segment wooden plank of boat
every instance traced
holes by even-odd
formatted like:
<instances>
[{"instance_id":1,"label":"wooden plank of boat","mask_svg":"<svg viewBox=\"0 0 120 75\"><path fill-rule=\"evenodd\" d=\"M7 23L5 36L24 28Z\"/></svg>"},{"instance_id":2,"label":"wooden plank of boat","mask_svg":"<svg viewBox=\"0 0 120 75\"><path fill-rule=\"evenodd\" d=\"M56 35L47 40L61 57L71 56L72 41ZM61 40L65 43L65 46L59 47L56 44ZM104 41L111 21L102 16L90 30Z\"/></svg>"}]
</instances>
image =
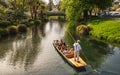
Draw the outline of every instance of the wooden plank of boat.
<instances>
[{"instance_id":1,"label":"wooden plank of boat","mask_svg":"<svg viewBox=\"0 0 120 75\"><path fill-rule=\"evenodd\" d=\"M58 52L68 61L71 65L77 68L84 67L87 65L82 59L83 58L79 57L79 61L81 62L78 62L74 61L74 57L70 58L66 57L55 45L53 42L53 45Z\"/></svg>"},{"instance_id":2,"label":"wooden plank of boat","mask_svg":"<svg viewBox=\"0 0 120 75\"><path fill-rule=\"evenodd\" d=\"M79 59L80 63L75 61L74 62L74 58L68 58L71 63L77 67L83 67L87 65L82 59L80 56Z\"/></svg>"}]
</instances>

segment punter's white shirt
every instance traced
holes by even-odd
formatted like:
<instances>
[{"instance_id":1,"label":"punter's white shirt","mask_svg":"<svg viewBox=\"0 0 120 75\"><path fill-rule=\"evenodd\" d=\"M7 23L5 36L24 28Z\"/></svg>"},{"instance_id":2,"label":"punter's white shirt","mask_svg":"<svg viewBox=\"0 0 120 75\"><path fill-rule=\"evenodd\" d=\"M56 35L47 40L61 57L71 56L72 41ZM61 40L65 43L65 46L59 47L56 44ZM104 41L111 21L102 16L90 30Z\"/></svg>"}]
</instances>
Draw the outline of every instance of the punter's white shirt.
<instances>
[{"instance_id":1,"label":"punter's white shirt","mask_svg":"<svg viewBox=\"0 0 120 75\"><path fill-rule=\"evenodd\" d=\"M74 50L77 51L81 50L81 47L79 43L74 43L73 46L74 46Z\"/></svg>"}]
</instances>

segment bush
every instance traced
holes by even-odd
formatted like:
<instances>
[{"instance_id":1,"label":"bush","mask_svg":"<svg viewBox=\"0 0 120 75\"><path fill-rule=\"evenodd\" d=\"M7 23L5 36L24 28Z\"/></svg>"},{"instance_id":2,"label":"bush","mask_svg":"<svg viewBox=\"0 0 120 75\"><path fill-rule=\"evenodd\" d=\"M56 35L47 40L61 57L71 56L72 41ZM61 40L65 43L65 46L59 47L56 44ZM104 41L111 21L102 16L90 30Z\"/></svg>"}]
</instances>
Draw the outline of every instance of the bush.
<instances>
[{"instance_id":1,"label":"bush","mask_svg":"<svg viewBox=\"0 0 120 75\"><path fill-rule=\"evenodd\" d=\"M34 25L40 25L41 21L42 20L35 20L34 23Z\"/></svg>"},{"instance_id":2,"label":"bush","mask_svg":"<svg viewBox=\"0 0 120 75\"><path fill-rule=\"evenodd\" d=\"M23 20L22 19L21 24L26 24L24 25L29 26L29 21L27 20Z\"/></svg>"},{"instance_id":3,"label":"bush","mask_svg":"<svg viewBox=\"0 0 120 75\"><path fill-rule=\"evenodd\" d=\"M15 26L10 26L9 29L9 33L12 35L16 35L18 31L17 32L17 27Z\"/></svg>"},{"instance_id":4,"label":"bush","mask_svg":"<svg viewBox=\"0 0 120 75\"><path fill-rule=\"evenodd\" d=\"M27 27L23 24L22 24L18 26L18 31L21 32L26 32L27 31Z\"/></svg>"},{"instance_id":5,"label":"bush","mask_svg":"<svg viewBox=\"0 0 120 75\"><path fill-rule=\"evenodd\" d=\"M34 25L34 21L30 21L28 26L30 26Z\"/></svg>"},{"instance_id":6,"label":"bush","mask_svg":"<svg viewBox=\"0 0 120 75\"><path fill-rule=\"evenodd\" d=\"M8 21L0 21L0 28L6 28L12 24Z\"/></svg>"},{"instance_id":7,"label":"bush","mask_svg":"<svg viewBox=\"0 0 120 75\"><path fill-rule=\"evenodd\" d=\"M76 29L77 31L80 35L88 35L90 31L92 28L90 25L79 25L79 27L78 25Z\"/></svg>"},{"instance_id":8,"label":"bush","mask_svg":"<svg viewBox=\"0 0 120 75\"><path fill-rule=\"evenodd\" d=\"M0 29L0 36L3 37L8 36L9 33L7 29Z\"/></svg>"}]
</instances>

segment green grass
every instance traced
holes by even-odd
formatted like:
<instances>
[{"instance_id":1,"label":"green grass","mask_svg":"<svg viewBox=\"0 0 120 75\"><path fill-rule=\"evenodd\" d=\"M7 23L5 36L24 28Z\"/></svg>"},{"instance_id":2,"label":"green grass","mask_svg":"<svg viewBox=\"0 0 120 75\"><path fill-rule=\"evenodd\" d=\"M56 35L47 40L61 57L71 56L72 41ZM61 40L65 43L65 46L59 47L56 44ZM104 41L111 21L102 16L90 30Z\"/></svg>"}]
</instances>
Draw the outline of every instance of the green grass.
<instances>
[{"instance_id":1,"label":"green grass","mask_svg":"<svg viewBox=\"0 0 120 75\"><path fill-rule=\"evenodd\" d=\"M91 35L100 39L110 41L108 42L116 43L120 43L120 21L114 20L106 20L102 19L104 20L100 19L96 19L98 20L93 20L88 23L91 25L92 25L93 29L90 33L91 33Z\"/></svg>"}]
</instances>

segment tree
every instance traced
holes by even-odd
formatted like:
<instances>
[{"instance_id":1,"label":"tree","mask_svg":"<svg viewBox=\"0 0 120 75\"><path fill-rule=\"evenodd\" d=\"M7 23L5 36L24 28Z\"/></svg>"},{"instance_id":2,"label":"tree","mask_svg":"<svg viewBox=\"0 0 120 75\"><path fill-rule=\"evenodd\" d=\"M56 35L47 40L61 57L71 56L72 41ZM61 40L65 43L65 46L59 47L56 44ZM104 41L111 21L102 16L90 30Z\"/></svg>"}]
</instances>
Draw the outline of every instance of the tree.
<instances>
[{"instance_id":1,"label":"tree","mask_svg":"<svg viewBox=\"0 0 120 75\"><path fill-rule=\"evenodd\" d=\"M0 19L3 20L7 20L7 16L6 13L8 6L8 5L4 0L0 0Z\"/></svg>"},{"instance_id":2,"label":"tree","mask_svg":"<svg viewBox=\"0 0 120 75\"><path fill-rule=\"evenodd\" d=\"M12 19L19 22L21 20L25 18L26 18L25 11L27 10L27 6L26 3L27 5L27 0L10 0L9 3L9 8L8 13L10 13L9 17L10 15Z\"/></svg>"},{"instance_id":3,"label":"tree","mask_svg":"<svg viewBox=\"0 0 120 75\"><path fill-rule=\"evenodd\" d=\"M28 4L30 9L31 17L33 19L37 19L37 18L39 14L40 9L41 10L44 10L45 9L45 5L44 7L45 3L43 1L39 0L29 0Z\"/></svg>"},{"instance_id":4,"label":"tree","mask_svg":"<svg viewBox=\"0 0 120 75\"><path fill-rule=\"evenodd\" d=\"M13 13L13 16L15 20L20 20L24 18L25 16L25 12L30 12L31 18L32 19L34 20L38 18L39 11L41 8L43 11L43 8L42 8L44 3L40 0L11 0L9 1L10 7L10 9L14 10L12 11ZM15 12L13 12L13 11L14 11Z\"/></svg>"},{"instance_id":5,"label":"tree","mask_svg":"<svg viewBox=\"0 0 120 75\"><path fill-rule=\"evenodd\" d=\"M104 10L112 5L112 0L63 0L62 3L61 7L63 11L64 9L65 11L67 16L67 20L70 21L79 21L80 19L81 18L88 19L89 15L88 13L89 11L91 16L91 14L93 9Z\"/></svg>"},{"instance_id":6,"label":"tree","mask_svg":"<svg viewBox=\"0 0 120 75\"><path fill-rule=\"evenodd\" d=\"M6 9L8 7L7 3L2 0L0 0L0 5L4 6Z\"/></svg>"},{"instance_id":7,"label":"tree","mask_svg":"<svg viewBox=\"0 0 120 75\"><path fill-rule=\"evenodd\" d=\"M81 18L79 17L82 17L82 10L80 9L82 9L81 5L81 1L79 0L63 0L62 2L61 9L64 10L65 10L67 20L73 22L73 21L77 21Z\"/></svg>"}]
</instances>

